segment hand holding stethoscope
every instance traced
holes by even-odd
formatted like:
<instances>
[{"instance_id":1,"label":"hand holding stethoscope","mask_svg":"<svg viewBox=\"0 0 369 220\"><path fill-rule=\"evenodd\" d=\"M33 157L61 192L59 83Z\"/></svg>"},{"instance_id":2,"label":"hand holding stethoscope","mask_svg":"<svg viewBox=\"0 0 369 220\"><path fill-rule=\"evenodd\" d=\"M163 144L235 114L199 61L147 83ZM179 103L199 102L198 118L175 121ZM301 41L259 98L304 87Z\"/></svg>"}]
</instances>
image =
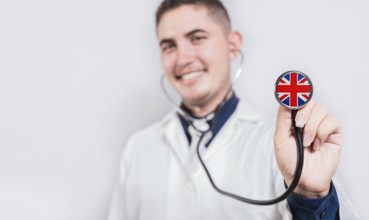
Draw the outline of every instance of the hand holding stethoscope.
<instances>
[{"instance_id":1,"label":"hand holding stethoscope","mask_svg":"<svg viewBox=\"0 0 369 220\"><path fill-rule=\"evenodd\" d=\"M277 163L287 185L289 185L293 179L294 165L296 158L296 144L294 136L291 130L291 125L292 121L296 121L296 126L299 127L302 133L302 139L304 147L304 168L298 185L294 191L304 197L315 198L324 196L328 194L330 187L330 183L338 164L339 160L342 143L342 130L339 121L333 116L329 114L323 106L317 104L312 99L305 107L297 112L295 119L292 118L291 111L281 105L278 111L276 129L274 137L274 144Z\"/></svg>"}]
</instances>

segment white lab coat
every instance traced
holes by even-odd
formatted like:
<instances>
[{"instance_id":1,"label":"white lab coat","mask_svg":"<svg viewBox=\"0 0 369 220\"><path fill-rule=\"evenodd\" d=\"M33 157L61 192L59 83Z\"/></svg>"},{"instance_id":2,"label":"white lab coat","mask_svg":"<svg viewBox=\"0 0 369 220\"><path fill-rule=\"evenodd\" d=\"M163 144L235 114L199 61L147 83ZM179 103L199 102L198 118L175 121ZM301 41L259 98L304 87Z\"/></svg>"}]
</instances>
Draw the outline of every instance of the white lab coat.
<instances>
[{"instance_id":1,"label":"white lab coat","mask_svg":"<svg viewBox=\"0 0 369 220\"><path fill-rule=\"evenodd\" d=\"M246 204L221 195L213 189L200 163L191 150L195 146L189 146L180 121L174 110L162 120L132 135L123 153L120 166L119 180L113 195L109 216L109 220L190 220L210 219L214 220L263 219L283 220L292 218L286 201L270 206L258 206ZM249 106L240 101L236 110L224 125L207 149L202 148L202 155L215 182L221 189L254 199L269 199L278 196L285 190L282 177L275 162L273 142L274 122L266 120ZM341 219L356 219L348 201L345 200L340 190L336 187L339 195Z\"/></svg>"}]
</instances>

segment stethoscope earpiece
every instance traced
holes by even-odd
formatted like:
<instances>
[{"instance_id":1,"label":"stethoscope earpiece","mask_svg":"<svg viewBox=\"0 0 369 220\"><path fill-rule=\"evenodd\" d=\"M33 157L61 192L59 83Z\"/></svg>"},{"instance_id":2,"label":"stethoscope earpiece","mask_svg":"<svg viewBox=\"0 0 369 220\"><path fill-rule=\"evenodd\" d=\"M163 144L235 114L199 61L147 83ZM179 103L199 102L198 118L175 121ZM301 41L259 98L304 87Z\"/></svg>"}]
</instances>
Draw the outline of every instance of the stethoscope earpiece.
<instances>
[{"instance_id":1,"label":"stethoscope earpiece","mask_svg":"<svg viewBox=\"0 0 369 220\"><path fill-rule=\"evenodd\" d=\"M299 71L287 71L280 76L277 80L275 84L275 96L278 102L283 106L291 110L297 110L302 108L311 100L313 93L313 86L311 81L309 77L305 74Z\"/></svg>"}]
</instances>

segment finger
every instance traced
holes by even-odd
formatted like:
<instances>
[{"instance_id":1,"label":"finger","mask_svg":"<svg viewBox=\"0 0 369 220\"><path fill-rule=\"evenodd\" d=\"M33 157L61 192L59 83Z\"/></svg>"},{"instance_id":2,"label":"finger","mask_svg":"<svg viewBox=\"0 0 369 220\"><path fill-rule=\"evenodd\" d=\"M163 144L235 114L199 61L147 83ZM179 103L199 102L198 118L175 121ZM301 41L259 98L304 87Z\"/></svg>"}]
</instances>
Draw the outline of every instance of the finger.
<instances>
[{"instance_id":1,"label":"finger","mask_svg":"<svg viewBox=\"0 0 369 220\"><path fill-rule=\"evenodd\" d=\"M331 135L337 134L341 134L342 130L341 125L339 121L336 117L332 115L328 115L323 121L320 125L317 131L317 133L313 146L314 150L319 150L321 144L326 142ZM341 145L342 143L341 144L342 139L340 138L339 140L335 140L336 144Z\"/></svg>"},{"instance_id":2,"label":"finger","mask_svg":"<svg viewBox=\"0 0 369 220\"><path fill-rule=\"evenodd\" d=\"M318 128L323 121L327 116L328 114L326 110L323 106L319 105L315 105L311 112L309 117L305 125L304 130L303 141L303 145L306 147L310 146L311 144L314 140L317 133Z\"/></svg>"},{"instance_id":3,"label":"finger","mask_svg":"<svg viewBox=\"0 0 369 220\"><path fill-rule=\"evenodd\" d=\"M295 123L297 127L303 128L307 122L308 119L311 113L311 112L316 104L314 100L312 99L306 106L298 111L296 115L295 122Z\"/></svg>"}]
</instances>

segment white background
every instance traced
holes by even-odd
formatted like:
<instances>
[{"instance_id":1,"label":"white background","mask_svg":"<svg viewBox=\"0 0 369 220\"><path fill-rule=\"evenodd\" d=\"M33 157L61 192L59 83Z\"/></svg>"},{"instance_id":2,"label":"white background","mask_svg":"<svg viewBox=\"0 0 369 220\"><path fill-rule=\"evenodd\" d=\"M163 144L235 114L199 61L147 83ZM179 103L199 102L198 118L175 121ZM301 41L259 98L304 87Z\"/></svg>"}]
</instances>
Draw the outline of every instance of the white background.
<instances>
[{"instance_id":1,"label":"white background","mask_svg":"<svg viewBox=\"0 0 369 220\"><path fill-rule=\"evenodd\" d=\"M134 131L162 117L171 107L158 86L161 72L159 52L155 36L154 13L160 1L96 0L92 1L80 0L49 1L45 0L0 0L0 219L13 220L23 219L38 220L104 220L109 206L110 195L116 178L119 156L129 135ZM227 4L235 28L241 31L244 37L245 73L237 85L237 95L274 118L278 105L273 96L274 81L282 72L293 69L301 70L309 75L314 83L316 101L325 105L329 111L339 117L344 127L345 140L341 163L336 174L342 181L353 204L364 219L368 219L367 204L369 179L368 174L368 103L369 88L368 84L369 42L369 3L364 0L354 0L298 1L294 0L266 1L227 0Z\"/></svg>"}]
</instances>

